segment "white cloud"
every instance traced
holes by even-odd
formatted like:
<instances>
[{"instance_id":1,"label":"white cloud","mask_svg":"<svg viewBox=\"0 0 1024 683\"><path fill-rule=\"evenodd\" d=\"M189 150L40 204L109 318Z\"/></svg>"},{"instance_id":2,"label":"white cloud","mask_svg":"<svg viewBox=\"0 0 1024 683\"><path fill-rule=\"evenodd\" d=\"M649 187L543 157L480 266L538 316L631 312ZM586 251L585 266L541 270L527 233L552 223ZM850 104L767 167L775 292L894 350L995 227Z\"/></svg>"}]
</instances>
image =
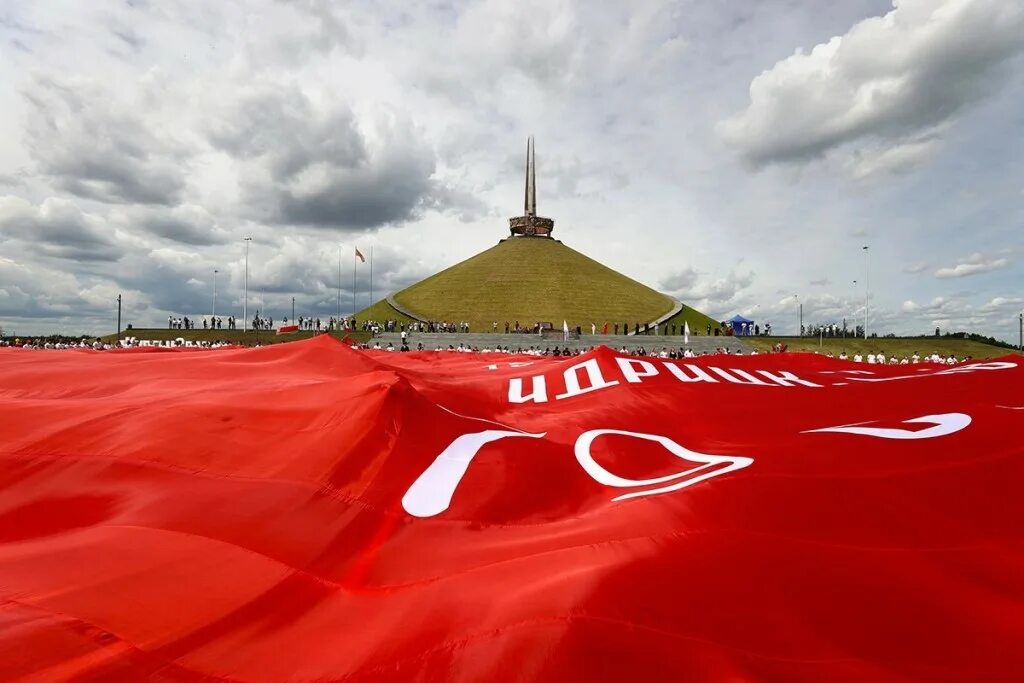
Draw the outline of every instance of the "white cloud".
<instances>
[{"instance_id":1,"label":"white cloud","mask_svg":"<svg viewBox=\"0 0 1024 683\"><path fill-rule=\"evenodd\" d=\"M935 144L934 131L961 111L994 92L1006 75L999 67L1024 48L1024 7L1018 2L999 0L900 0L887 15L863 20L844 33L805 52L801 50L756 77L750 84L750 102L746 109L718 123L717 133L755 167L776 162L807 162L849 143L855 147L846 163L857 178L881 171L904 171L928 157Z\"/></svg>"},{"instance_id":2,"label":"white cloud","mask_svg":"<svg viewBox=\"0 0 1024 683\"><path fill-rule=\"evenodd\" d=\"M852 152L847 164L850 175L855 179L860 180L876 175L905 173L918 166L932 155L937 145L938 139L934 134L920 139L910 140L887 147L881 146L858 149Z\"/></svg>"},{"instance_id":3,"label":"white cloud","mask_svg":"<svg viewBox=\"0 0 1024 683\"><path fill-rule=\"evenodd\" d=\"M1005 297L999 296L992 299L980 308L984 311L997 311L1007 309L1017 309L1024 305L1024 299L1017 297Z\"/></svg>"},{"instance_id":4,"label":"white cloud","mask_svg":"<svg viewBox=\"0 0 1024 683\"><path fill-rule=\"evenodd\" d=\"M752 272L741 273L733 268L725 277L715 278L703 276L691 266L662 280L661 286L664 290L691 306L712 313L720 313L733 308L740 304L739 294L752 284L754 276Z\"/></svg>"},{"instance_id":5,"label":"white cloud","mask_svg":"<svg viewBox=\"0 0 1024 683\"><path fill-rule=\"evenodd\" d=\"M1009 264L1008 258L1002 257L987 256L977 253L960 261L955 266L939 268L935 273L935 277L943 279L964 277L1006 268Z\"/></svg>"},{"instance_id":6,"label":"white cloud","mask_svg":"<svg viewBox=\"0 0 1024 683\"><path fill-rule=\"evenodd\" d=\"M903 269L903 272L909 274L917 274L921 273L925 271L929 268L929 264L925 262L919 262L914 264L909 265Z\"/></svg>"}]
</instances>

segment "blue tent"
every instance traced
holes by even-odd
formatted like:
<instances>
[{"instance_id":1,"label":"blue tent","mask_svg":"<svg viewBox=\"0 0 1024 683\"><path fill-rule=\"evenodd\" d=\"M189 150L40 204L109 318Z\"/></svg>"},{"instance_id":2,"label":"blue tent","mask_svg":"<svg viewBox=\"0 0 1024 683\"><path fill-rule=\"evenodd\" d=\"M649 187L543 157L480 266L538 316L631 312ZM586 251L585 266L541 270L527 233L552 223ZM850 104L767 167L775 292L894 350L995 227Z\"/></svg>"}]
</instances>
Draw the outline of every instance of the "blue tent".
<instances>
[{"instance_id":1,"label":"blue tent","mask_svg":"<svg viewBox=\"0 0 1024 683\"><path fill-rule=\"evenodd\" d=\"M745 335L750 336L754 336L754 321L746 318L740 315L736 315L731 319L726 321L732 326L734 336L741 336ZM744 328L744 323L747 326Z\"/></svg>"}]
</instances>

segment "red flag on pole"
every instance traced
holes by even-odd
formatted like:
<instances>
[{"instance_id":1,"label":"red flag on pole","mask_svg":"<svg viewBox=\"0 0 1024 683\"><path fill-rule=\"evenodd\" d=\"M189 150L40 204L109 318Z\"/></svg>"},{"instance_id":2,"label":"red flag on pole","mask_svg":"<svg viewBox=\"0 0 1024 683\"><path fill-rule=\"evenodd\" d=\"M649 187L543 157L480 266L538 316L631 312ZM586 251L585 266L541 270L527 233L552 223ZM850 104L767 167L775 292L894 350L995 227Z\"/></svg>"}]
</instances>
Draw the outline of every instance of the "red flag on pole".
<instances>
[{"instance_id":1,"label":"red flag on pole","mask_svg":"<svg viewBox=\"0 0 1024 683\"><path fill-rule=\"evenodd\" d=\"M360 260L360 261L365 263L365 258L358 248L357 246L355 249L355 254Z\"/></svg>"}]
</instances>

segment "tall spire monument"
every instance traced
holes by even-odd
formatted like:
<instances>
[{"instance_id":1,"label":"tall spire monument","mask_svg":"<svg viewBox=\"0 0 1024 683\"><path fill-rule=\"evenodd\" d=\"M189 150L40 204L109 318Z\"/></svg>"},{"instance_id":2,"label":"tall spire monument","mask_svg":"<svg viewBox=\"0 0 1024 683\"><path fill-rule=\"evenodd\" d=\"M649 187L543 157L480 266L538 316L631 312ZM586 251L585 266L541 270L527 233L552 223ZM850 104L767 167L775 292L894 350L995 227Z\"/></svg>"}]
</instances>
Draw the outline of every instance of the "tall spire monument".
<instances>
[{"instance_id":1,"label":"tall spire monument","mask_svg":"<svg viewBox=\"0 0 1024 683\"><path fill-rule=\"evenodd\" d=\"M529 136L527 143L526 176L524 210L524 216L509 218L511 236L530 237L550 237L554 226L554 220L537 216L536 211L536 178L534 142L533 136Z\"/></svg>"}]
</instances>

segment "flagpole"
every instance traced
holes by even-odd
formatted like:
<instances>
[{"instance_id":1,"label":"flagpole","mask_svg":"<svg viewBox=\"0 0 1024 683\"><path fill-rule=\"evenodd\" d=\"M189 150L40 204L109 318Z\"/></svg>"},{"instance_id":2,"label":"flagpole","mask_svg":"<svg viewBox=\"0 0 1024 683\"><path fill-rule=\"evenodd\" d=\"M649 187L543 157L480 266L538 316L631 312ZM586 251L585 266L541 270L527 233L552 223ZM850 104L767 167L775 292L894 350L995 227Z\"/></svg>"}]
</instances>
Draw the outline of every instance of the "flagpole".
<instances>
[{"instance_id":1,"label":"flagpole","mask_svg":"<svg viewBox=\"0 0 1024 683\"><path fill-rule=\"evenodd\" d=\"M373 304L373 288L372 284L373 272L373 245L371 245L371 253L369 273L369 293L370 297L369 304L371 307Z\"/></svg>"},{"instance_id":2,"label":"flagpole","mask_svg":"<svg viewBox=\"0 0 1024 683\"><path fill-rule=\"evenodd\" d=\"M864 340L868 338L869 301L869 246L863 246L862 249L865 256L865 307Z\"/></svg>"},{"instance_id":3,"label":"flagpole","mask_svg":"<svg viewBox=\"0 0 1024 683\"><path fill-rule=\"evenodd\" d=\"M343 245L339 245L338 272L337 304L338 306L338 324L340 328L341 314L341 296L342 274L342 257Z\"/></svg>"},{"instance_id":4,"label":"flagpole","mask_svg":"<svg viewBox=\"0 0 1024 683\"><path fill-rule=\"evenodd\" d=\"M356 311L357 274L357 267L355 250L358 248L356 247L353 254L353 282L352 305L352 315L354 318Z\"/></svg>"}]
</instances>

